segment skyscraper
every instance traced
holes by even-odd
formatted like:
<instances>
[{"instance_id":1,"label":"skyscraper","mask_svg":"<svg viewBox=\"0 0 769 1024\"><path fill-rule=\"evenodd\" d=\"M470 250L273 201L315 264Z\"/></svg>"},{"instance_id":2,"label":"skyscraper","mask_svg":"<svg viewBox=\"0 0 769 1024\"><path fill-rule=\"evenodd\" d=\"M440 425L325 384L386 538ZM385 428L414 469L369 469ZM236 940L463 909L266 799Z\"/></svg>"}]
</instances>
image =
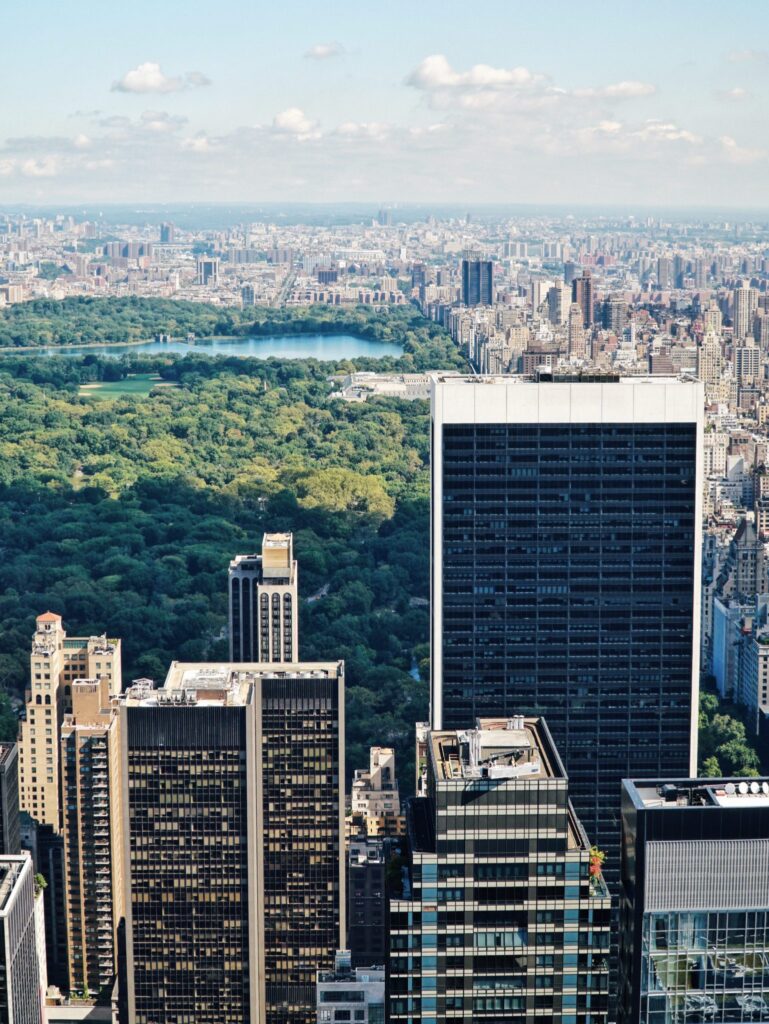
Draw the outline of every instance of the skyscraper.
<instances>
[{"instance_id":1,"label":"skyscraper","mask_svg":"<svg viewBox=\"0 0 769 1024\"><path fill-rule=\"evenodd\" d=\"M594 302L592 278L589 269L584 269L582 277L574 279L572 283L572 301L581 307L583 319L583 327L587 329L592 326L594 319Z\"/></svg>"},{"instance_id":2,"label":"skyscraper","mask_svg":"<svg viewBox=\"0 0 769 1024\"><path fill-rule=\"evenodd\" d=\"M647 781L624 781L622 799L623 856L622 863L619 1016L620 1024L653 1024L671 1021L769 1021L769 779L679 779L668 776Z\"/></svg>"},{"instance_id":3,"label":"skyscraper","mask_svg":"<svg viewBox=\"0 0 769 1024\"><path fill-rule=\"evenodd\" d=\"M118 930L124 911L121 754L117 708L112 706L107 679L76 679L72 684L72 711L65 716L61 730L62 797L65 876L65 898L69 977L70 991L89 991L95 996L110 991L117 969Z\"/></svg>"},{"instance_id":4,"label":"skyscraper","mask_svg":"<svg viewBox=\"0 0 769 1024\"><path fill-rule=\"evenodd\" d=\"M543 719L515 715L509 719L480 719L473 728L458 731L434 730L426 734L426 797L416 798L409 807L412 847L407 891L390 901L389 1021L428 1024L449 1021L497 1024L543 1020L560 1023L607 1020L610 898L599 872L591 875L591 845L570 804L568 778Z\"/></svg>"},{"instance_id":5,"label":"skyscraper","mask_svg":"<svg viewBox=\"0 0 769 1024\"><path fill-rule=\"evenodd\" d=\"M293 537L291 533L275 534L264 533L261 554L235 556L229 567L229 619L230 657L232 661L255 662L297 661L298 657L298 576L297 563L293 555Z\"/></svg>"},{"instance_id":6,"label":"skyscraper","mask_svg":"<svg viewBox=\"0 0 769 1024\"><path fill-rule=\"evenodd\" d=\"M27 854L15 856L0 856L0 1020L9 1024L42 1024L44 994L41 990L39 965L35 931L35 903L32 859Z\"/></svg>"},{"instance_id":7,"label":"skyscraper","mask_svg":"<svg viewBox=\"0 0 769 1024\"><path fill-rule=\"evenodd\" d=\"M392 848L392 839L357 837L349 841L347 886L348 908L347 918L348 928L347 942L353 967L363 967L386 963L387 958L386 929L386 863Z\"/></svg>"},{"instance_id":8,"label":"skyscraper","mask_svg":"<svg viewBox=\"0 0 769 1024\"><path fill-rule=\"evenodd\" d=\"M175 225L170 222L163 222L160 226L160 242L163 244L172 244L175 240Z\"/></svg>"},{"instance_id":9,"label":"skyscraper","mask_svg":"<svg viewBox=\"0 0 769 1024\"><path fill-rule=\"evenodd\" d=\"M585 359L587 352L585 332L583 325L583 315L581 307L578 303L572 303L569 308L568 319L568 350L570 355L575 357Z\"/></svg>"},{"instance_id":10,"label":"skyscraper","mask_svg":"<svg viewBox=\"0 0 769 1024\"><path fill-rule=\"evenodd\" d=\"M128 691L121 706L124 784L124 844L126 867L126 970L129 1019L134 1024L175 1024L186 1016L197 1024L309 1024L315 1020L315 971L330 968L345 936L344 831L344 693L342 664L172 664L163 689L155 690L144 680Z\"/></svg>"},{"instance_id":11,"label":"skyscraper","mask_svg":"<svg viewBox=\"0 0 769 1024\"><path fill-rule=\"evenodd\" d=\"M464 306L493 305L493 262L485 259L480 251L472 250L466 250L463 254L461 267L462 279L462 302Z\"/></svg>"},{"instance_id":12,"label":"skyscraper","mask_svg":"<svg viewBox=\"0 0 769 1024\"><path fill-rule=\"evenodd\" d=\"M218 258L210 257L198 257L196 267L196 280L198 285L203 286L217 286L219 281L220 262Z\"/></svg>"},{"instance_id":13,"label":"skyscraper","mask_svg":"<svg viewBox=\"0 0 769 1024\"><path fill-rule=\"evenodd\" d=\"M0 855L16 855L20 853L19 791L18 774L18 760L17 745L13 743L0 743Z\"/></svg>"},{"instance_id":14,"label":"skyscraper","mask_svg":"<svg viewBox=\"0 0 769 1024\"><path fill-rule=\"evenodd\" d=\"M59 729L64 713L71 709L71 686L75 678L106 678L110 692L117 695L121 688L121 645L119 640L102 637L77 638L66 636L60 616L49 611L37 617L30 661L30 686L27 697L25 718L20 725L19 756L19 787L20 805L36 822L49 825L57 834L61 828L59 781Z\"/></svg>"},{"instance_id":15,"label":"skyscraper","mask_svg":"<svg viewBox=\"0 0 769 1024\"><path fill-rule=\"evenodd\" d=\"M737 341L753 335L753 318L758 305L758 294L756 289L751 288L748 281L741 281L739 285L733 292L733 311L734 337Z\"/></svg>"},{"instance_id":16,"label":"skyscraper","mask_svg":"<svg viewBox=\"0 0 769 1024\"><path fill-rule=\"evenodd\" d=\"M606 851L609 886L619 866L619 788L622 777L668 771L686 775L695 762L699 660L699 571L703 389L700 382L670 378L567 377L543 383L514 378L435 377L432 386L432 727L461 728L480 715L508 716L518 709L544 715L569 774L571 797L590 837Z\"/></svg>"}]
</instances>

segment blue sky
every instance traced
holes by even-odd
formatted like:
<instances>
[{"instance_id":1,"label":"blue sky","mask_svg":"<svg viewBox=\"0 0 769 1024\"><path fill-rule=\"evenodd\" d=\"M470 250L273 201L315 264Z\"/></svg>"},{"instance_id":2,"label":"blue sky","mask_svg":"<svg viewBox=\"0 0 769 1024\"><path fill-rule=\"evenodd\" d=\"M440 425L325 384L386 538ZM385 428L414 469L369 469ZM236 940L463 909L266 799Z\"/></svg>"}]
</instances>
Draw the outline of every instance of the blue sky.
<instances>
[{"instance_id":1,"label":"blue sky","mask_svg":"<svg viewBox=\"0 0 769 1024\"><path fill-rule=\"evenodd\" d=\"M125 4L102 0L31 0L26 4L9 4L3 14L0 87L0 201L339 201L574 202L768 207L769 155L764 111L769 90L769 5L757 0L733 0L727 9L716 0L551 2L394 0L384 4L283 2L140 0Z\"/></svg>"}]
</instances>

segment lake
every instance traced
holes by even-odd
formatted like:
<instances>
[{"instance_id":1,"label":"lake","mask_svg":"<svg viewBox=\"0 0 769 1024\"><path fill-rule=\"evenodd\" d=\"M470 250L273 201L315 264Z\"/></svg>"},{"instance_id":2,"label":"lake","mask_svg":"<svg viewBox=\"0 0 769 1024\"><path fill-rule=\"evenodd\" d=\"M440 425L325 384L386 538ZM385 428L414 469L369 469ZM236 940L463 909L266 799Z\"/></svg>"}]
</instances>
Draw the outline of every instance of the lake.
<instances>
[{"instance_id":1,"label":"lake","mask_svg":"<svg viewBox=\"0 0 769 1024\"><path fill-rule=\"evenodd\" d=\"M234 339L201 340L191 343L184 341L150 341L133 345L68 346L63 348L44 348L16 353L20 355L66 356L71 357L89 355L117 357L127 354L153 355L157 354L198 352L202 354L265 358L303 359L312 358L331 361L363 357L378 358L388 356L399 357L403 351L401 345L363 339L349 334L315 334L272 335ZM16 354L5 350L0 356Z\"/></svg>"}]
</instances>

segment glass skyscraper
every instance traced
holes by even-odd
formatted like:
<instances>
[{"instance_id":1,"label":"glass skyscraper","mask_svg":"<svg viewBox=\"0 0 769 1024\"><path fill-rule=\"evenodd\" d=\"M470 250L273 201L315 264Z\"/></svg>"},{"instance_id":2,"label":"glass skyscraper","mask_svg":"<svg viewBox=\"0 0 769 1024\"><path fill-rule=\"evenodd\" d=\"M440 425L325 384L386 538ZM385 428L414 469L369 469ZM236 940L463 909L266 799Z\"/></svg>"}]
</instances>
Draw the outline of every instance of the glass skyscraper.
<instances>
[{"instance_id":1,"label":"glass skyscraper","mask_svg":"<svg viewBox=\"0 0 769 1024\"><path fill-rule=\"evenodd\" d=\"M543 719L518 716L508 719L480 719L471 730L428 731L424 739L424 796L408 802L410 861L401 896L390 901L389 1020L395 1024L442 1024L449 1021L492 1024L546 1020L555 1024L604 1024L607 1018L610 897L599 872L591 871L591 844L571 806L565 771Z\"/></svg>"},{"instance_id":2,"label":"glass skyscraper","mask_svg":"<svg viewBox=\"0 0 769 1024\"><path fill-rule=\"evenodd\" d=\"M622 861L619 1020L622 1024L671 1024L707 1021L713 1024L769 1020L769 779L671 779L649 781L625 781L623 788L623 856Z\"/></svg>"},{"instance_id":3,"label":"glass skyscraper","mask_svg":"<svg viewBox=\"0 0 769 1024\"><path fill-rule=\"evenodd\" d=\"M435 378L432 397L432 674L431 719L433 728L468 728L479 715L509 716L514 710L544 715L565 764L575 807L591 839L607 852L606 873L610 889L619 869L620 784L623 777L671 773L689 775L696 756L696 709L698 685L700 478L698 443L702 428L703 387L697 382L668 378L593 377L535 381L513 377Z\"/></svg>"}]
</instances>

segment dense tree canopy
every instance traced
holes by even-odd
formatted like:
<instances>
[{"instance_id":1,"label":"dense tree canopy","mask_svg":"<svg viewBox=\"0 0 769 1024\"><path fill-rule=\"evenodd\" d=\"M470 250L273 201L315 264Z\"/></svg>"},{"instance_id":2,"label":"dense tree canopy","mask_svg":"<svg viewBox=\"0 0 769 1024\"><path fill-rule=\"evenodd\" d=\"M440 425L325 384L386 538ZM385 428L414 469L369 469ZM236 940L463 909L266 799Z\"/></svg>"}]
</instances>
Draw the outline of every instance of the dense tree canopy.
<instances>
[{"instance_id":1,"label":"dense tree canopy","mask_svg":"<svg viewBox=\"0 0 769 1024\"><path fill-rule=\"evenodd\" d=\"M234 553L258 549L263 530L293 530L300 569L300 654L307 660L345 660L348 694L348 771L366 765L369 744L394 744L406 787L412 779L413 722L427 713L426 660L429 547L428 409L426 403L379 399L358 405L331 398L330 374L379 364L215 358L196 353L185 357L73 358L7 357L0 360L0 616L0 687L20 697L25 685L29 642L36 614L49 608L61 613L71 634L106 632L124 639L124 680L144 675L162 681L172 659L226 658L226 568ZM411 365L461 366L444 332L407 311L373 321L365 310L364 319L409 348ZM81 382L119 379L136 371L159 373L168 387L156 387L148 397L129 395L93 403L78 393ZM129 304L139 323L146 314ZM335 330L352 330L348 317Z\"/></svg>"},{"instance_id":2,"label":"dense tree canopy","mask_svg":"<svg viewBox=\"0 0 769 1024\"><path fill-rule=\"evenodd\" d=\"M405 790L413 780L413 723L427 714L429 558L429 412L426 403L380 398L358 405L331 398L330 374L358 368L457 368L463 363L445 333L409 309L377 314L368 309L342 313L324 308L301 311L249 311L265 333L323 321L333 328L402 342L406 353L402 359L330 363L212 357L201 354L121 358L0 356L0 738L12 736L16 724L6 695L23 697L34 616L49 608L61 614L70 634L108 633L124 640L124 681L143 675L162 682L171 659L226 659L226 569L232 555L258 549L263 530L294 531L300 582L300 652L304 660L346 660L348 772L366 765L369 744L394 744ZM34 303L0 314L5 343L30 343L31 336L50 341L124 340L174 328L234 333L240 313L189 304L124 300L109 300L74 300L70 303ZM703 769L710 774L751 774L759 765L741 722L725 714L712 694L704 696L701 723ZM145 397L130 393L108 401L89 402L78 390L83 382L119 380L135 372L160 374L162 384Z\"/></svg>"}]
</instances>

